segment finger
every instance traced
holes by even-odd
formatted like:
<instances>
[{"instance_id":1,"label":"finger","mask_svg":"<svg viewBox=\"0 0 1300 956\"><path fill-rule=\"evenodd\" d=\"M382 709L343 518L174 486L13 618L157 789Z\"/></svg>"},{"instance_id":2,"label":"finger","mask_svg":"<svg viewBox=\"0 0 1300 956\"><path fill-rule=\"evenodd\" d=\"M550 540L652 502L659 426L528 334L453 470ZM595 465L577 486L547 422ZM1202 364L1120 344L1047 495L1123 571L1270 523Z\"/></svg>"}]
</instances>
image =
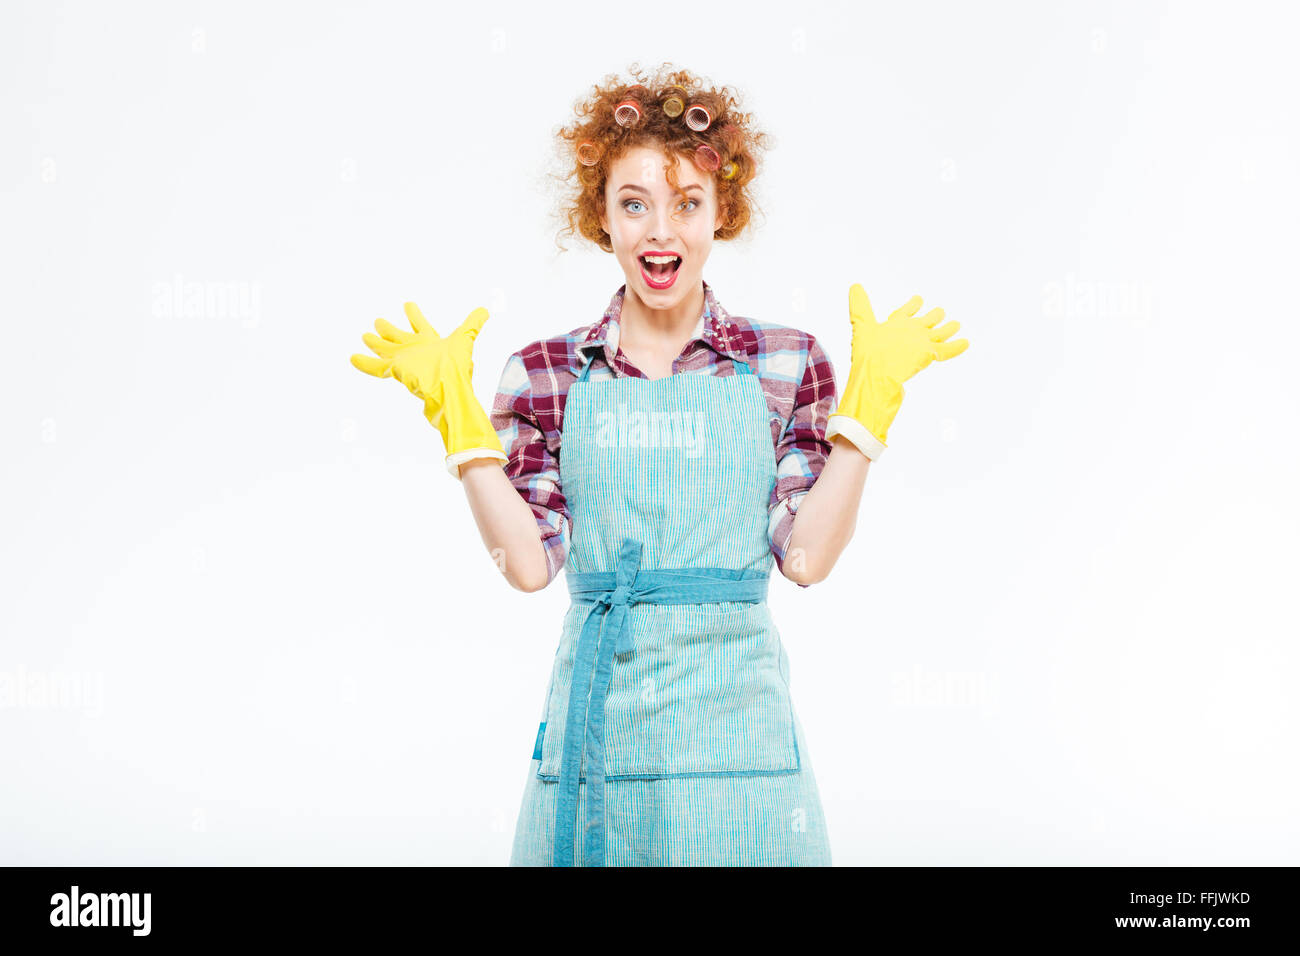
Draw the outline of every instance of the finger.
<instances>
[{"instance_id":1,"label":"finger","mask_svg":"<svg viewBox=\"0 0 1300 956\"><path fill-rule=\"evenodd\" d=\"M416 333L430 335L435 338L439 337L437 333L421 313L417 305L413 302L408 302L404 304L405 312L412 327Z\"/></svg>"},{"instance_id":2,"label":"finger","mask_svg":"<svg viewBox=\"0 0 1300 956\"><path fill-rule=\"evenodd\" d=\"M919 320L924 326L932 328L944 317L945 311L941 308L935 308L924 315L919 317Z\"/></svg>"},{"instance_id":3,"label":"finger","mask_svg":"<svg viewBox=\"0 0 1300 956\"><path fill-rule=\"evenodd\" d=\"M958 339L948 342L939 342L934 345L934 353L935 359L941 361L949 359L965 351L968 346L968 340L964 339Z\"/></svg>"},{"instance_id":4,"label":"finger","mask_svg":"<svg viewBox=\"0 0 1300 956\"><path fill-rule=\"evenodd\" d=\"M414 333L400 329L381 317L375 321L375 327L381 336L387 340L403 344L408 344L414 341L417 337Z\"/></svg>"},{"instance_id":5,"label":"finger","mask_svg":"<svg viewBox=\"0 0 1300 956\"><path fill-rule=\"evenodd\" d=\"M890 321L900 317L911 317L918 311L923 300L919 295L914 295L911 299L892 313L889 317Z\"/></svg>"},{"instance_id":6,"label":"finger","mask_svg":"<svg viewBox=\"0 0 1300 956\"><path fill-rule=\"evenodd\" d=\"M472 311L456 330L456 333L466 333L470 336L471 340L475 339L483 327L489 316L488 309L480 307Z\"/></svg>"},{"instance_id":7,"label":"finger","mask_svg":"<svg viewBox=\"0 0 1300 956\"><path fill-rule=\"evenodd\" d=\"M930 333L931 340L936 342L948 339L960 329L960 323L953 321L949 321L939 328Z\"/></svg>"},{"instance_id":8,"label":"finger","mask_svg":"<svg viewBox=\"0 0 1300 956\"><path fill-rule=\"evenodd\" d=\"M352 365L365 373L381 378L391 377L391 363L386 359L360 354L352 354L351 359Z\"/></svg>"},{"instance_id":9,"label":"finger","mask_svg":"<svg viewBox=\"0 0 1300 956\"><path fill-rule=\"evenodd\" d=\"M854 323L868 320L872 322L876 321L868 296L861 284L855 284L849 289L849 308L851 319Z\"/></svg>"},{"instance_id":10,"label":"finger","mask_svg":"<svg viewBox=\"0 0 1300 956\"><path fill-rule=\"evenodd\" d=\"M405 346L401 344L389 341L372 333L364 333L362 337L365 344L378 355L390 359Z\"/></svg>"}]
</instances>

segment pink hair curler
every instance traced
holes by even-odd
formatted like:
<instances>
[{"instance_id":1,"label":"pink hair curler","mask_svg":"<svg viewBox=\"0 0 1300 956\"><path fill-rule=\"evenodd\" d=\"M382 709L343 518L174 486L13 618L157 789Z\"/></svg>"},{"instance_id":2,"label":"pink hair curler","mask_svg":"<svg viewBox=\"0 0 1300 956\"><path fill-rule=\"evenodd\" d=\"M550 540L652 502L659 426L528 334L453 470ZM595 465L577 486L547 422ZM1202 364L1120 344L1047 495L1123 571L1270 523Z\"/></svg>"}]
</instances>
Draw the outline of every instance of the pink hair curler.
<instances>
[{"instance_id":1,"label":"pink hair curler","mask_svg":"<svg viewBox=\"0 0 1300 956\"><path fill-rule=\"evenodd\" d=\"M709 172L714 172L719 168L721 161L719 156L716 151L706 144L700 144L695 151L694 158L697 165L702 169Z\"/></svg>"}]
</instances>

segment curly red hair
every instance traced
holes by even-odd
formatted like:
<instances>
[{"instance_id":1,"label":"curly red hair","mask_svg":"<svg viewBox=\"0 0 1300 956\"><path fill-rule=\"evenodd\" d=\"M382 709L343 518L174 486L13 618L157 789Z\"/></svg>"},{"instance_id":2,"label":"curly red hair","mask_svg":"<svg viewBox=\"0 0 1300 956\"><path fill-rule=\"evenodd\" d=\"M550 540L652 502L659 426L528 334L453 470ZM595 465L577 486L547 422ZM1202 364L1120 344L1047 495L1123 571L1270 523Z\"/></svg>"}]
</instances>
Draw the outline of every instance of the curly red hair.
<instances>
[{"instance_id":1,"label":"curly red hair","mask_svg":"<svg viewBox=\"0 0 1300 956\"><path fill-rule=\"evenodd\" d=\"M613 252L610 238L601 225L607 177L612 164L634 146L658 146L670 157L666 178L685 202L689 199L676 178L681 156L691 161L701 143L710 147L721 161L713 176L722 221L713 238L728 241L745 231L757 206L750 188L759 170L761 153L769 147L769 135L754 127L752 114L739 111L739 97L730 87L715 87L691 73L664 63L652 74L645 74L635 63L628 69L633 81L627 82L612 74L593 87L591 95L575 102L576 120L556 131L556 143L565 171L561 176L568 190L561 216L567 223L561 235L581 235L607 252ZM687 112L696 103L708 110L712 118L708 128L699 133L685 124L686 113L669 104L678 115L670 116L663 105L675 95ZM614 117L617 106L630 98L638 105L641 116L630 128L620 125ZM579 146L588 161L598 156L593 165L585 165L579 157Z\"/></svg>"}]
</instances>

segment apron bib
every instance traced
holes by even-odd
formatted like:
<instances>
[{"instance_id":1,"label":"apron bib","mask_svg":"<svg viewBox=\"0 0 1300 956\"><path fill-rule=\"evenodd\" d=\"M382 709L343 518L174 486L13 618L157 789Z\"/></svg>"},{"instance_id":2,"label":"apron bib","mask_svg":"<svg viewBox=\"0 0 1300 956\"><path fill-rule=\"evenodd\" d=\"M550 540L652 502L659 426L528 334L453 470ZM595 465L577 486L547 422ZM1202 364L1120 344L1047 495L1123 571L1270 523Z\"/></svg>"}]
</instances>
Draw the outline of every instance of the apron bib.
<instances>
[{"instance_id":1,"label":"apron bib","mask_svg":"<svg viewBox=\"0 0 1300 956\"><path fill-rule=\"evenodd\" d=\"M605 865L605 782L796 775L801 763L786 655L765 600L773 560L768 539L768 506L777 475L768 408L759 379L744 362L735 362L733 375L679 373L655 380L626 376L588 380L594 357L568 390L559 465L572 523L566 577L573 602L566 614L534 751L539 786L554 788L553 865L573 865L576 845L584 865Z\"/></svg>"}]
</instances>

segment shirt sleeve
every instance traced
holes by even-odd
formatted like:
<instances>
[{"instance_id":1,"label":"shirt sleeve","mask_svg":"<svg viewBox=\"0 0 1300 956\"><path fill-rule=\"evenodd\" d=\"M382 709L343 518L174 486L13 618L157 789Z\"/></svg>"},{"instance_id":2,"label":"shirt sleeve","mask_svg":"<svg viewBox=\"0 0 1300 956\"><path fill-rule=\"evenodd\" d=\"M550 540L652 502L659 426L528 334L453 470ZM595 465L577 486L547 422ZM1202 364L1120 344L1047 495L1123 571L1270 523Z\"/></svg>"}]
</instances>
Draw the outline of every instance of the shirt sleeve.
<instances>
[{"instance_id":1,"label":"shirt sleeve","mask_svg":"<svg viewBox=\"0 0 1300 956\"><path fill-rule=\"evenodd\" d=\"M837 397L832 363L821 346L809 333L803 373L795 395L793 412L776 446L777 478L770 503L769 538L778 567L784 573L784 565L798 507L821 473L832 444L826 437L828 419Z\"/></svg>"},{"instance_id":2,"label":"shirt sleeve","mask_svg":"<svg viewBox=\"0 0 1300 956\"><path fill-rule=\"evenodd\" d=\"M549 446L533 405L530 381L521 353L514 353L509 358L500 380L490 417L507 456L504 472L534 513L547 560L549 584L566 562L570 540L570 518L561 485L558 461Z\"/></svg>"}]
</instances>

